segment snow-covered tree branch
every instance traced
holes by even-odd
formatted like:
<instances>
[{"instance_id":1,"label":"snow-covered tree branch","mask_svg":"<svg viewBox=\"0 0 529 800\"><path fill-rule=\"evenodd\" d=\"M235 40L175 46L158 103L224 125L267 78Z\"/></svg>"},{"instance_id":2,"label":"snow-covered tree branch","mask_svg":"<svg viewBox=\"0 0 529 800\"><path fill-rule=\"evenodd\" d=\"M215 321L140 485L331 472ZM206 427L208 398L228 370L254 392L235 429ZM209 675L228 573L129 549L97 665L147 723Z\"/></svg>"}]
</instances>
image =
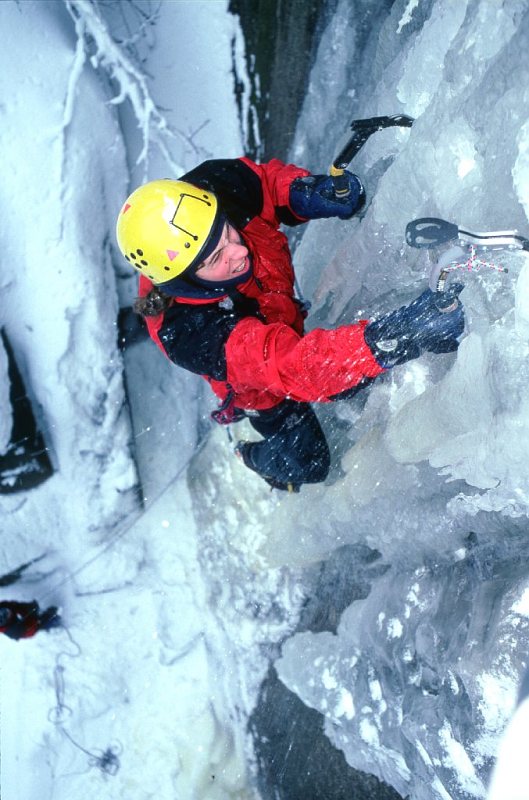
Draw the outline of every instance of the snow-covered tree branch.
<instances>
[{"instance_id":1,"label":"snow-covered tree branch","mask_svg":"<svg viewBox=\"0 0 529 800\"><path fill-rule=\"evenodd\" d=\"M142 163L147 167L149 149L153 145L157 146L175 173L183 171L180 166L174 159L171 151L170 142L178 138L198 155L205 156L203 150L195 144L192 137L169 125L166 118L153 99L145 73L126 52L128 40L118 44L111 34L95 3L90 0L65 0L65 5L74 21L78 39L75 60L68 91L64 115L64 127L70 123L74 103L76 87L84 64L89 60L94 69L102 68L118 88L118 93L110 102L116 105L129 100L142 134L143 146L136 163Z\"/></svg>"}]
</instances>

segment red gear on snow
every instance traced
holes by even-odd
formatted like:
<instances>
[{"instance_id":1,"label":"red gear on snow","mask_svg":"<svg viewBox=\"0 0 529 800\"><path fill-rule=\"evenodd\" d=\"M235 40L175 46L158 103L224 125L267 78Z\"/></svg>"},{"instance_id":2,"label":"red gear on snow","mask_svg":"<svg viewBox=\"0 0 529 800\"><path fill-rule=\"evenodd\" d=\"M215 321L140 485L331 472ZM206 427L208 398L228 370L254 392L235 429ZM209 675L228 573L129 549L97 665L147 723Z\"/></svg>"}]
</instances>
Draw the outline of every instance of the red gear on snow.
<instances>
[{"instance_id":1,"label":"red gear on snow","mask_svg":"<svg viewBox=\"0 0 529 800\"><path fill-rule=\"evenodd\" d=\"M290 185L294 179L308 175L307 171L293 165L286 165L276 159L264 164L257 164L244 157L232 163L242 162L259 180L263 199L261 210L243 226L237 228L250 252L253 263L253 275L244 283L236 288L243 296L257 300L261 319L255 316L245 316L235 324L225 342L227 380L216 380L209 375L205 375L216 395L223 401L233 392L233 405L238 408L259 410L271 408L287 398L301 402L329 402L337 395L355 387L364 379L371 379L386 371L377 363L362 334L368 320L328 330L319 328L303 334L304 315L294 293L294 272L287 238L279 229L281 212L287 213L294 225L304 221L295 215L289 204ZM166 352L158 334L164 322L164 314L155 317L146 317L146 323L151 338ZM211 299L175 297L173 302L204 305L217 304L227 298L228 294ZM146 277L140 276L139 296L147 296L153 285ZM208 176L207 163L202 165L204 176ZM215 185L212 179L208 185L215 191Z\"/></svg>"},{"instance_id":2,"label":"red gear on snow","mask_svg":"<svg viewBox=\"0 0 529 800\"><path fill-rule=\"evenodd\" d=\"M40 627L39 614L39 607L36 601L30 602L2 601L0 604L0 609L5 609L9 614L7 621L0 628L0 633L5 633L8 637L16 639L31 637L37 633Z\"/></svg>"}]
</instances>

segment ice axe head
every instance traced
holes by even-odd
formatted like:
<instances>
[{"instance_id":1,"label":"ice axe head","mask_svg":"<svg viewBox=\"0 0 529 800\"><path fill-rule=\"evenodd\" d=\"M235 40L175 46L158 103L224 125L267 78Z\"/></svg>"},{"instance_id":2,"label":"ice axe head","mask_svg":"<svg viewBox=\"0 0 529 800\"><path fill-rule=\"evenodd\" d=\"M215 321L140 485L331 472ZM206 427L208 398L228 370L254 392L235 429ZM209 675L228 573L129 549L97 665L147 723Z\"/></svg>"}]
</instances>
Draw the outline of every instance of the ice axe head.
<instances>
[{"instance_id":1,"label":"ice axe head","mask_svg":"<svg viewBox=\"0 0 529 800\"><path fill-rule=\"evenodd\" d=\"M392 115L353 120L350 126L352 133L344 147L340 151L334 160L328 173L334 178L335 194L339 197L345 198L349 190L345 180L340 180L349 164L370 136L374 133L388 127L411 127L414 119L406 115Z\"/></svg>"},{"instance_id":2,"label":"ice axe head","mask_svg":"<svg viewBox=\"0 0 529 800\"><path fill-rule=\"evenodd\" d=\"M407 224L405 235L407 244L415 248L433 248L438 245L457 240L459 236L459 230L457 225L438 218L428 217L415 219Z\"/></svg>"}]
</instances>

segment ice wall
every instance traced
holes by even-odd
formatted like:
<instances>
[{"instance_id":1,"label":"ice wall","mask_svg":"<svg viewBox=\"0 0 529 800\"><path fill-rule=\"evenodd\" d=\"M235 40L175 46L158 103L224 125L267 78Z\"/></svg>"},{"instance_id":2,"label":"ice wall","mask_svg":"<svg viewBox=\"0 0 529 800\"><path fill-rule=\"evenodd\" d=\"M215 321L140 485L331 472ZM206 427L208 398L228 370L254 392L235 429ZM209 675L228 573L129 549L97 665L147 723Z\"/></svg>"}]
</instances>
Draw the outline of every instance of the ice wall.
<instances>
[{"instance_id":1,"label":"ice wall","mask_svg":"<svg viewBox=\"0 0 529 800\"><path fill-rule=\"evenodd\" d=\"M334 419L349 423L348 441L341 445L343 476L336 473L330 486L290 498L272 513L264 552L272 564L301 564L321 558L343 543L364 543L380 551L391 571L374 582L368 599L356 602L343 614L338 633L298 634L286 642L276 665L280 678L308 704L326 716L326 732L353 766L375 773L412 800L484 797L492 758L513 703L528 644L525 611L529 457L527 288L529 259L522 251L480 251L481 260L509 269L507 273L485 266L456 273L465 285L466 334L457 355L428 356L388 373L361 398L335 406ZM360 317L372 318L414 298L427 286L429 271L447 247L426 253L404 245L405 223L418 216L439 216L477 230L516 228L529 235L527 110L529 67L529 10L526 2L396 3L381 16L362 3L342 3L323 38L293 151L295 159L323 172L333 157L332 108L341 119L346 105L350 117L404 112L417 118L410 131L389 130L373 136L352 165L365 182L369 201L363 219L349 224L320 222L308 227L295 254L303 285L316 299L312 324L333 325ZM347 63L332 71L337 51Z\"/></svg>"}]
</instances>

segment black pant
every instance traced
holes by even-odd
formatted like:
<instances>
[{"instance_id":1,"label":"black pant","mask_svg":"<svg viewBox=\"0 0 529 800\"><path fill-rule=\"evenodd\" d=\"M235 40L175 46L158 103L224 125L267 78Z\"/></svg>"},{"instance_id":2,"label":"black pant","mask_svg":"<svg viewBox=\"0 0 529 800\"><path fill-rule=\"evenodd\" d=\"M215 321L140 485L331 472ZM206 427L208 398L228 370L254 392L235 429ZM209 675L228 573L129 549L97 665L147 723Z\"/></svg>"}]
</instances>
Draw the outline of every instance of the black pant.
<instances>
[{"instance_id":1,"label":"black pant","mask_svg":"<svg viewBox=\"0 0 529 800\"><path fill-rule=\"evenodd\" d=\"M251 459L256 471L264 477L271 478L282 483L298 484L323 482L327 476L330 468L330 453L323 431L313 410L309 404L286 400L271 409L262 411L248 417L252 427L265 439L252 444Z\"/></svg>"}]
</instances>

